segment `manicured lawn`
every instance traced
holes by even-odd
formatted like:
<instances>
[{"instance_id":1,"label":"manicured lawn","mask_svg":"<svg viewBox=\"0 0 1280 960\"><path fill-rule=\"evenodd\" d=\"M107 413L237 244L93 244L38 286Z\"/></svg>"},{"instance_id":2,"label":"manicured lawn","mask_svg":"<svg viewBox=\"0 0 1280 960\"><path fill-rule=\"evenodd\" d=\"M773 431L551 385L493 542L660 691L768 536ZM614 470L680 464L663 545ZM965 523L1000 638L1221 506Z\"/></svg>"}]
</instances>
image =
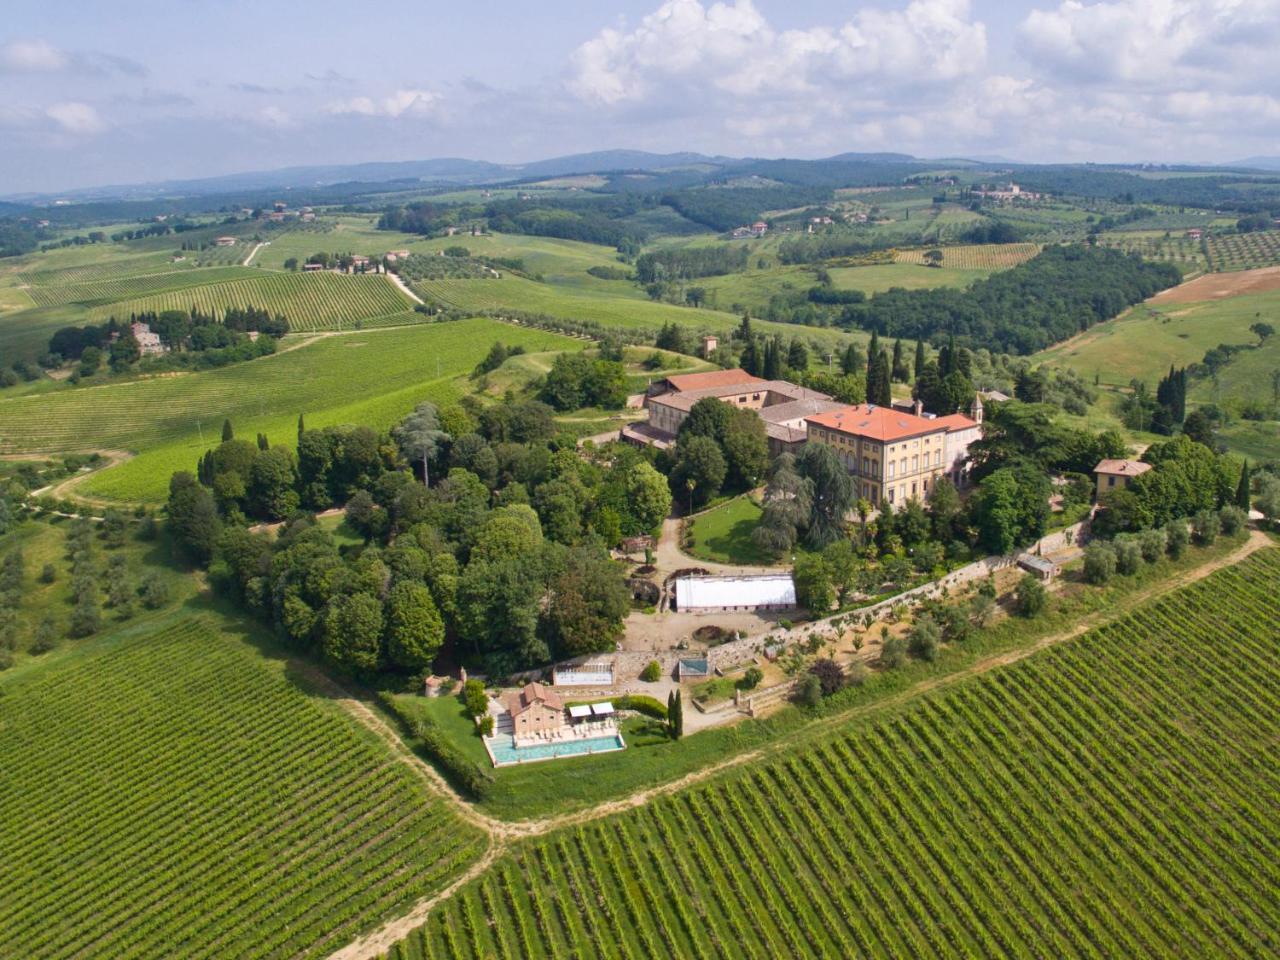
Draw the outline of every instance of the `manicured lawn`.
<instances>
[{"instance_id":1,"label":"manicured lawn","mask_svg":"<svg viewBox=\"0 0 1280 960\"><path fill-rule=\"evenodd\" d=\"M762 513L761 507L748 496L741 496L716 507L694 519L692 527L693 545L688 551L691 555L719 563L746 565L766 565L775 563L776 559L763 553L752 539L752 532L758 524Z\"/></svg>"}]
</instances>

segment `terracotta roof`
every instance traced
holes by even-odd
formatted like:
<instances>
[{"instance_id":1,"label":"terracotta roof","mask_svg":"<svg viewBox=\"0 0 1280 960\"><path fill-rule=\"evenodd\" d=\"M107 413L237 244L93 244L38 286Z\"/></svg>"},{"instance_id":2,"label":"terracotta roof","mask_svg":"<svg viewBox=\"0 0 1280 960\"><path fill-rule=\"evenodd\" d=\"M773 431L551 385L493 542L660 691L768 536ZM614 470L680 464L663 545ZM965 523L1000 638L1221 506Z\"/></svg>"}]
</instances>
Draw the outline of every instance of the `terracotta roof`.
<instances>
[{"instance_id":1,"label":"terracotta roof","mask_svg":"<svg viewBox=\"0 0 1280 960\"><path fill-rule=\"evenodd\" d=\"M973 428L978 426L978 422L963 414L956 413L950 415L937 417L932 422L938 425L946 428L949 432L953 432Z\"/></svg>"},{"instance_id":2,"label":"terracotta roof","mask_svg":"<svg viewBox=\"0 0 1280 960\"><path fill-rule=\"evenodd\" d=\"M1141 461L1121 459L1104 459L1094 468L1094 472L1106 475L1138 476L1152 469L1152 465Z\"/></svg>"},{"instance_id":3,"label":"terracotta roof","mask_svg":"<svg viewBox=\"0 0 1280 960\"><path fill-rule=\"evenodd\" d=\"M551 709L560 710L564 708L563 703L557 694L539 682L530 682L521 691L509 693L506 698L506 705L510 714L514 717L540 702Z\"/></svg>"},{"instance_id":4,"label":"terracotta roof","mask_svg":"<svg viewBox=\"0 0 1280 960\"><path fill-rule=\"evenodd\" d=\"M806 422L848 434L889 442L942 431L948 429L936 419L932 420L882 406L861 404L848 406L805 418Z\"/></svg>"},{"instance_id":5,"label":"terracotta roof","mask_svg":"<svg viewBox=\"0 0 1280 960\"><path fill-rule=\"evenodd\" d=\"M748 392L769 394L764 403L773 406L803 400L830 400L829 395L782 380L769 381L753 378L750 382L729 384L687 390L676 393L668 393L648 398L649 406L660 405L687 411L701 399L734 396ZM769 407L765 406L757 412L764 416Z\"/></svg>"},{"instance_id":6,"label":"terracotta roof","mask_svg":"<svg viewBox=\"0 0 1280 960\"><path fill-rule=\"evenodd\" d=\"M667 376L665 380L674 391L680 392L739 384L746 384L763 381L741 369L718 370L699 373Z\"/></svg>"}]
</instances>

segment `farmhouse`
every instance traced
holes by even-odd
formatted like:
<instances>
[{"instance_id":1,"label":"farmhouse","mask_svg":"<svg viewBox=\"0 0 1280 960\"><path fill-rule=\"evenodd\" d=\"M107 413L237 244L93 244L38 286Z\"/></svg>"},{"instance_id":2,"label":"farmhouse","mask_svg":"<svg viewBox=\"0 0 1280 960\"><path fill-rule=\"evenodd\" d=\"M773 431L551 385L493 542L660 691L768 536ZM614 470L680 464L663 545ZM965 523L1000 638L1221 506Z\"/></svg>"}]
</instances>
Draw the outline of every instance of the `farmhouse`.
<instances>
[{"instance_id":1,"label":"farmhouse","mask_svg":"<svg viewBox=\"0 0 1280 960\"><path fill-rule=\"evenodd\" d=\"M517 737L538 733L559 731L564 725L564 705L558 694L538 682L531 682L519 691L508 694L504 704L511 718L513 735Z\"/></svg>"},{"instance_id":2,"label":"farmhouse","mask_svg":"<svg viewBox=\"0 0 1280 960\"><path fill-rule=\"evenodd\" d=\"M236 238L231 236L220 236L215 239L215 246L222 247L234 246L236 242Z\"/></svg>"},{"instance_id":3,"label":"farmhouse","mask_svg":"<svg viewBox=\"0 0 1280 960\"><path fill-rule=\"evenodd\" d=\"M751 576L682 576L675 581L675 607L682 612L758 611L777 611L793 609L797 605L793 575L786 573Z\"/></svg>"},{"instance_id":4,"label":"farmhouse","mask_svg":"<svg viewBox=\"0 0 1280 960\"><path fill-rule=\"evenodd\" d=\"M900 507L912 499L923 499L940 476L946 475L959 485L967 478L968 445L981 436L982 403L976 398L969 417L959 414L938 417L884 407L871 404L845 405L806 418L809 439L824 442L833 448L855 480L858 495L875 504Z\"/></svg>"},{"instance_id":5,"label":"farmhouse","mask_svg":"<svg viewBox=\"0 0 1280 960\"><path fill-rule=\"evenodd\" d=\"M1095 496L1099 498L1107 492L1126 487L1131 480L1152 469L1151 465L1141 461L1121 459L1103 459L1094 469L1096 480Z\"/></svg>"},{"instance_id":6,"label":"farmhouse","mask_svg":"<svg viewBox=\"0 0 1280 960\"><path fill-rule=\"evenodd\" d=\"M766 381L739 370L724 370L709 373L669 377L652 388L645 402L649 414L647 424L623 428L622 438L637 445L670 445L695 404L705 398L713 398L740 408L753 410L763 420L771 454L794 452L806 441L805 418L841 406L828 395L782 380ZM671 385L674 389L662 393L661 384Z\"/></svg>"},{"instance_id":7,"label":"farmhouse","mask_svg":"<svg viewBox=\"0 0 1280 960\"><path fill-rule=\"evenodd\" d=\"M148 324L136 321L130 324L131 334L138 343L141 355L145 356L162 354L167 351L159 335L151 330Z\"/></svg>"}]
</instances>

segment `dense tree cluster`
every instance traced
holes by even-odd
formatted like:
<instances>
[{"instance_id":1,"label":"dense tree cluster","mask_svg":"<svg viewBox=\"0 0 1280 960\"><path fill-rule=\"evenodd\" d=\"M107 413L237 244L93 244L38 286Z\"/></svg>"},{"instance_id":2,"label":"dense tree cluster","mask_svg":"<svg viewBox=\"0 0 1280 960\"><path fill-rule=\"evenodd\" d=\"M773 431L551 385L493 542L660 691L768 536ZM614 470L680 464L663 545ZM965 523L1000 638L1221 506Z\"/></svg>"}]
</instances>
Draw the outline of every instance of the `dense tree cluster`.
<instances>
[{"instance_id":1,"label":"dense tree cluster","mask_svg":"<svg viewBox=\"0 0 1280 960\"><path fill-rule=\"evenodd\" d=\"M224 430L224 442L201 458L197 475L178 473L172 479L167 513L175 538L196 562L211 563L217 582L259 615L271 621L289 641L356 672L421 670L449 643L456 657L499 675L561 657L608 649L617 638L630 600L620 569L603 550L628 535L653 531L671 509L667 480L637 451L614 444L580 457L570 438L557 439L549 412L540 403L511 401L500 406L474 409L419 407L388 436L364 427L301 430L297 449L249 443ZM364 537L364 545L340 549L330 533L298 508L316 510L345 504L347 524ZM249 532L248 518L287 519L278 537ZM421 465L422 479L409 471Z\"/></svg>"},{"instance_id":2,"label":"dense tree cluster","mask_svg":"<svg viewBox=\"0 0 1280 960\"><path fill-rule=\"evenodd\" d=\"M716 245L665 248L640 255L635 262L635 279L642 284L675 280L684 280L725 274L745 270L749 252L746 246Z\"/></svg>"},{"instance_id":3,"label":"dense tree cluster","mask_svg":"<svg viewBox=\"0 0 1280 960\"><path fill-rule=\"evenodd\" d=\"M221 318L202 313L193 307L190 311L172 310L131 314L126 322L110 317L104 324L60 328L50 338L46 360L52 365L67 360L80 362L80 374L87 377L97 370L105 355L117 370L140 360L141 350L129 327L132 322L145 323L169 351L167 355L149 360L157 365L207 368L273 354L277 347L277 340L289 331L287 318L262 308L250 306L242 308L229 308Z\"/></svg>"},{"instance_id":4,"label":"dense tree cluster","mask_svg":"<svg viewBox=\"0 0 1280 960\"><path fill-rule=\"evenodd\" d=\"M673 495L694 506L703 505L722 492L741 492L753 488L763 476L768 466L768 444L763 422L754 411L736 408L715 398L703 398L695 403L680 427L675 447L661 456L659 464L667 469Z\"/></svg>"},{"instance_id":5,"label":"dense tree cluster","mask_svg":"<svg viewBox=\"0 0 1280 960\"><path fill-rule=\"evenodd\" d=\"M1241 483L1241 466L1181 433L1167 441L1153 445L1143 454L1143 461L1153 465L1153 469L1131 480L1125 487L1104 494L1101 501L1104 508L1095 519L1094 528L1100 535L1107 536L1165 526L1172 521L1192 517L1201 512L1217 510L1236 500Z\"/></svg>"},{"instance_id":6,"label":"dense tree cluster","mask_svg":"<svg viewBox=\"0 0 1280 960\"><path fill-rule=\"evenodd\" d=\"M842 323L899 337L928 340L950 333L972 345L1019 354L1031 353L1069 337L1180 281L1180 274L1171 264L1153 263L1111 249L1080 246L1049 247L1029 261L973 284L967 289L892 290L874 295L866 303L845 308Z\"/></svg>"},{"instance_id":7,"label":"dense tree cluster","mask_svg":"<svg viewBox=\"0 0 1280 960\"><path fill-rule=\"evenodd\" d=\"M556 358L539 391L540 399L558 411L567 411L589 406L620 410L626 402L627 384L625 369L621 362L603 359L592 359L581 353L561 353Z\"/></svg>"},{"instance_id":8,"label":"dense tree cluster","mask_svg":"<svg viewBox=\"0 0 1280 960\"><path fill-rule=\"evenodd\" d=\"M821 203L832 196L832 189L827 186L778 186L717 187L712 189L689 189L671 192L662 196L661 202L677 211L687 219L719 231L724 231L756 221L768 210L781 210Z\"/></svg>"}]
</instances>

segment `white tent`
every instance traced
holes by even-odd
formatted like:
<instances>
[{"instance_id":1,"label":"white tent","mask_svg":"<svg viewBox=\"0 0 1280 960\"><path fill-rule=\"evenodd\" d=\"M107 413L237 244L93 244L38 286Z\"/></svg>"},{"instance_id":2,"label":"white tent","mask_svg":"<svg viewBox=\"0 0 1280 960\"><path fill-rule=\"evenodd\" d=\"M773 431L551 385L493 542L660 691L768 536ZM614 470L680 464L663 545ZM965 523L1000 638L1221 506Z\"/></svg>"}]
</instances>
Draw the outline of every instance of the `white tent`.
<instances>
[{"instance_id":1,"label":"white tent","mask_svg":"<svg viewBox=\"0 0 1280 960\"><path fill-rule=\"evenodd\" d=\"M676 605L679 611L751 610L761 609L780 610L793 608L797 605L793 577L789 573L754 576L685 576L675 581Z\"/></svg>"}]
</instances>

